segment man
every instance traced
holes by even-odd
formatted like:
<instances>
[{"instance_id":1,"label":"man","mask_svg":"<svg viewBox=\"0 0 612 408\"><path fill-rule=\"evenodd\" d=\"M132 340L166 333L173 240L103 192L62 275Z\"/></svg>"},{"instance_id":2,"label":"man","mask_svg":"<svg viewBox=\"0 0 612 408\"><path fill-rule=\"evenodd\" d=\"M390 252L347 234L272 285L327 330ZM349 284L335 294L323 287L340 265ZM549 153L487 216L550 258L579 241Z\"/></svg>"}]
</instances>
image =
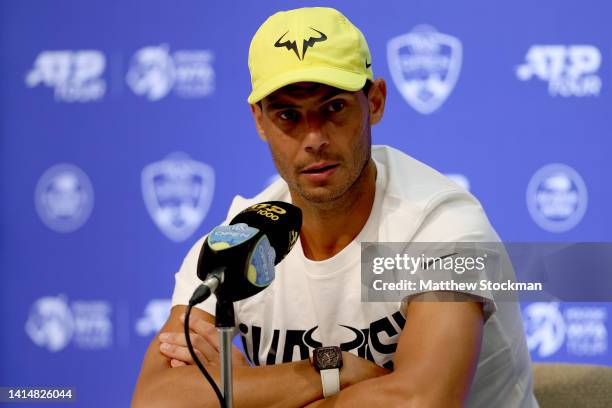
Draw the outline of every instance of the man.
<instances>
[{"instance_id":1,"label":"man","mask_svg":"<svg viewBox=\"0 0 612 408\"><path fill-rule=\"evenodd\" d=\"M538 406L532 394L531 369L517 304L497 303L485 294L466 292L463 302L421 302L421 293L402 302L361 303L360 242L487 242L499 240L476 199L434 170L390 147L371 146L371 126L383 119L386 91L385 80L373 78L369 49L361 32L337 11L329 8L307 8L278 13L270 17L257 31L250 46L249 61L253 90L248 99L259 135L267 142L281 178L250 201L237 196L230 209L228 219L253 203L272 200L291 202L303 211L303 228L293 251L276 267L276 279L265 291L235 304L236 320L251 366L234 350L234 403L239 407L356 406L472 406L525 407ZM216 397L188 355L181 329L185 305L197 285L196 264L203 238L190 251L177 275L171 316L147 351L132 403L136 407L164 407L217 406ZM218 382L219 349L214 326L214 299L210 298L192 313L191 329L196 351ZM343 365L321 361L321 346L341 346ZM311 353L319 366L318 372L308 359ZM435 292L436 299L447 294Z\"/></svg>"}]
</instances>

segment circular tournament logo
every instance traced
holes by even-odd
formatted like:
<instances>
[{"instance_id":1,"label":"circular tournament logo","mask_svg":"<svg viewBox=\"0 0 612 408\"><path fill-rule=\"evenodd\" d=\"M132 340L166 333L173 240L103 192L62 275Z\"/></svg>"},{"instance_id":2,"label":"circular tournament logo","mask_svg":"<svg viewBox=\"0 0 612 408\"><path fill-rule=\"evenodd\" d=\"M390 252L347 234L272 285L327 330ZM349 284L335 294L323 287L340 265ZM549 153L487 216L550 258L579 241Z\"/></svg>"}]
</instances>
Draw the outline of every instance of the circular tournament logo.
<instances>
[{"instance_id":1,"label":"circular tournament logo","mask_svg":"<svg viewBox=\"0 0 612 408\"><path fill-rule=\"evenodd\" d=\"M61 350L71 341L74 329L74 321L72 313L65 299L61 296L56 297L45 297L38 300L32 305L28 319L25 326L26 332L34 343L38 346L47 348L49 351L54 352Z\"/></svg>"},{"instance_id":2,"label":"circular tournament logo","mask_svg":"<svg viewBox=\"0 0 612 408\"><path fill-rule=\"evenodd\" d=\"M563 164L549 164L539 169L530 180L527 190L527 206L530 214L535 222L542 228L548 231L558 233L567 231L573 228L582 220L587 208L587 188L581 176L572 168Z\"/></svg>"},{"instance_id":3,"label":"circular tournament logo","mask_svg":"<svg viewBox=\"0 0 612 408\"><path fill-rule=\"evenodd\" d=\"M559 304L555 302L536 302L526 306L522 313L525 326L526 339L528 347L531 352L537 352L538 356L543 357L548 357L556 353L564 343L566 335L566 325L563 317L559 309Z\"/></svg>"},{"instance_id":4,"label":"circular tournament logo","mask_svg":"<svg viewBox=\"0 0 612 408\"><path fill-rule=\"evenodd\" d=\"M160 100L168 94L172 88L175 80L175 65L171 56L167 45L144 47L137 52L132 59L131 65L126 77L126 81L133 91L138 95L143 95L152 101Z\"/></svg>"},{"instance_id":5,"label":"circular tournament logo","mask_svg":"<svg viewBox=\"0 0 612 408\"><path fill-rule=\"evenodd\" d=\"M93 208L94 197L92 185L86 174L79 168L70 164L59 164L50 168L42 175L36 187L35 194L35 203L37 211L42 221L51 229L57 232L66 233L75 231L85 223L90 215Z\"/></svg>"}]
</instances>

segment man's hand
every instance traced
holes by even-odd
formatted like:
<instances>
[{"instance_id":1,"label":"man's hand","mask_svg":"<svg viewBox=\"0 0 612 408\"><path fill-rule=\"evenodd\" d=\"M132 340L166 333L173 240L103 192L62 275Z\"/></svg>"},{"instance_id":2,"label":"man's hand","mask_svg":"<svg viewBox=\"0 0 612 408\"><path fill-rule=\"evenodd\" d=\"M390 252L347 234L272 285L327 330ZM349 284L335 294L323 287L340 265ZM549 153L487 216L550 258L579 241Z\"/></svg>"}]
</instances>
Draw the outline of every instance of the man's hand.
<instances>
[{"instance_id":1,"label":"man's hand","mask_svg":"<svg viewBox=\"0 0 612 408\"><path fill-rule=\"evenodd\" d=\"M214 325L192 314L189 323L191 341L196 355L202 363L216 365L220 365L220 348L218 331ZM168 358L172 367L177 367L195 364L188 350L184 332L164 332L159 335L160 346L159 348L161 353ZM249 366L248 362L242 353L234 346L232 346L232 362L234 366L238 365ZM183 314L180 319L184 325L185 315Z\"/></svg>"},{"instance_id":2,"label":"man's hand","mask_svg":"<svg viewBox=\"0 0 612 408\"><path fill-rule=\"evenodd\" d=\"M159 334L153 339L147 351L132 400L132 408L164 408L170 406L174 408L208 407L218 406L218 401L210 386L203 379L197 367L191 362L184 338L181 316L186 311L186 306L173 306L170 316ZM267 407L274 408L303 407L323 398L320 376L308 360L264 366L247 366L244 358L234 347L234 401L236 406L247 407ZM192 309L190 327L196 348L206 364L211 367L210 374L216 382L220 384L219 355L219 346L216 330L213 326L214 317L199 309ZM343 353L344 367L340 370L341 388L348 390L373 380L380 376L387 377L394 375L370 362L353 355ZM168 344L172 350L161 350L161 342ZM169 339L162 337L161 333L170 334ZM372 394L366 386L366 395ZM363 395L358 397L359 402L364 399ZM171 367L171 359L177 360Z\"/></svg>"}]
</instances>

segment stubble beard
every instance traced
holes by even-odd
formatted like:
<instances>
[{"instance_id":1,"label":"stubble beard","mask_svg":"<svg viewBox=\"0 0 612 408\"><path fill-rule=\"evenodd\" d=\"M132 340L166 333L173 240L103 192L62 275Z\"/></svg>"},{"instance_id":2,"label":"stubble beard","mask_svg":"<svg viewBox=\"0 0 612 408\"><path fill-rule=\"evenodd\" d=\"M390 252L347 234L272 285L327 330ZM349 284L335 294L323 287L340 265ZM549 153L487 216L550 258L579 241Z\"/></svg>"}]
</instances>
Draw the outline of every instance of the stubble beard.
<instances>
[{"instance_id":1,"label":"stubble beard","mask_svg":"<svg viewBox=\"0 0 612 408\"><path fill-rule=\"evenodd\" d=\"M296 193L306 202L325 207L330 209L335 206L344 207L341 203L345 201L350 201L358 198L361 194L359 190L360 183L365 174L369 162L371 158L371 145L363 149L355 148L353 157L359 156L352 167L356 171L348 176L344 183L335 187L329 186L305 187L299 178L301 173L296 173L296 177L288 184L291 191ZM340 166L338 170L342 171L347 168ZM323 159L329 159L329 157L323 157ZM287 181L288 177L282 177Z\"/></svg>"}]
</instances>

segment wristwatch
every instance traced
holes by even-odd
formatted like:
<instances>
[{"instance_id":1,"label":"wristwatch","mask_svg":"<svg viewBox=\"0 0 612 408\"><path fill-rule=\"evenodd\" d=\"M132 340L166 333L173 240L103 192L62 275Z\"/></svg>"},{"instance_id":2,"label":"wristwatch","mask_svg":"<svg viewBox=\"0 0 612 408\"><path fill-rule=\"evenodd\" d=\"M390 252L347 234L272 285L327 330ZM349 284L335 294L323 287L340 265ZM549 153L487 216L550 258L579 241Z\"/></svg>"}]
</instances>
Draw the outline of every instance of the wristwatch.
<instances>
[{"instance_id":1,"label":"wristwatch","mask_svg":"<svg viewBox=\"0 0 612 408\"><path fill-rule=\"evenodd\" d=\"M313 364L316 370L320 372L322 385L324 399L339 392L340 386L339 370L342 366L342 355L340 347L336 346L316 347L313 352Z\"/></svg>"}]
</instances>

